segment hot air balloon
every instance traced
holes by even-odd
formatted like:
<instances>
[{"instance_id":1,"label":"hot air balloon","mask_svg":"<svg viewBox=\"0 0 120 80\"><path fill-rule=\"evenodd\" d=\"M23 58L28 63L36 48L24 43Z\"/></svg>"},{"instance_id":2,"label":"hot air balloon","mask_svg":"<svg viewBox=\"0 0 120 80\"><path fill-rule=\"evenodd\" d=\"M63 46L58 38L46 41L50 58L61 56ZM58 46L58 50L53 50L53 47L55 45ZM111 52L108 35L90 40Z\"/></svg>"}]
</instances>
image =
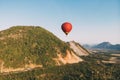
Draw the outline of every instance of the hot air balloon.
<instances>
[{"instance_id":1,"label":"hot air balloon","mask_svg":"<svg viewBox=\"0 0 120 80\"><path fill-rule=\"evenodd\" d=\"M72 24L68 22L66 22L62 24L61 27L63 31L67 36L68 34L72 29Z\"/></svg>"}]
</instances>

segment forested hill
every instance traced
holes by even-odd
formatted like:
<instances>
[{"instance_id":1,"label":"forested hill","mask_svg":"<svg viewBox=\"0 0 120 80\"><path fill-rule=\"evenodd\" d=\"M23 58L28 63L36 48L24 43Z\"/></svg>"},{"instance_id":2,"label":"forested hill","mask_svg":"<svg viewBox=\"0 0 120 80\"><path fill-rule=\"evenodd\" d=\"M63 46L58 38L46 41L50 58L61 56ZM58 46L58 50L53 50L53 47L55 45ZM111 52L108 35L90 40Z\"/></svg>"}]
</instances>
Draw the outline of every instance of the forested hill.
<instances>
[{"instance_id":1,"label":"forested hill","mask_svg":"<svg viewBox=\"0 0 120 80\"><path fill-rule=\"evenodd\" d=\"M0 66L1 72L4 71L14 71L14 68L21 68L18 70L24 70L24 68L44 67L50 67L56 65L60 65L64 64L69 63L69 59L67 62L66 60L68 59L64 59L67 54L73 54L72 50L69 48L68 44L65 43L55 36L50 32L38 26L15 26L3 31L0 31ZM76 61L79 62L79 60Z\"/></svg>"}]
</instances>

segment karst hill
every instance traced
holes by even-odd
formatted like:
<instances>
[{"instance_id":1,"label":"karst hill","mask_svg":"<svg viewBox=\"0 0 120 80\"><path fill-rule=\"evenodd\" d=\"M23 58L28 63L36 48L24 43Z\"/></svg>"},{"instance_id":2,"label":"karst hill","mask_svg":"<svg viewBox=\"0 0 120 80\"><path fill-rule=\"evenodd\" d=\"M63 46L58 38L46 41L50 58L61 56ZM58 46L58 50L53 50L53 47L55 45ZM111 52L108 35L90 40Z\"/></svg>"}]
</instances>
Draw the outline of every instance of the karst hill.
<instances>
[{"instance_id":1,"label":"karst hill","mask_svg":"<svg viewBox=\"0 0 120 80\"><path fill-rule=\"evenodd\" d=\"M2 72L19 71L27 70L38 67L50 67L58 65L63 65L69 63L67 64L77 63L83 60L75 54L74 50L72 50L68 44L63 41L62 41L53 34L50 32L46 30L41 27L37 26L15 26L6 30L0 31L0 71Z\"/></svg>"}]
</instances>

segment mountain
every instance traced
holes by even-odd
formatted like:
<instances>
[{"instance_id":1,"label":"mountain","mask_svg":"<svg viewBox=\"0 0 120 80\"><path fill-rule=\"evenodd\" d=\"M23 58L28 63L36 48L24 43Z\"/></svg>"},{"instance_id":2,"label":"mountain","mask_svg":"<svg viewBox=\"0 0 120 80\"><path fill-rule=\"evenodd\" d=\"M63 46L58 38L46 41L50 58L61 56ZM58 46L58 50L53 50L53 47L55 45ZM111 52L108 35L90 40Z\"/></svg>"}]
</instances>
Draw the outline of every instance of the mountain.
<instances>
[{"instance_id":1,"label":"mountain","mask_svg":"<svg viewBox=\"0 0 120 80\"><path fill-rule=\"evenodd\" d=\"M102 49L107 50L120 50L120 44L116 44L114 45L109 42L103 42L95 45L91 45L85 44L83 46L88 49L98 49L101 50L99 49L104 50Z\"/></svg>"},{"instance_id":2,"label":"mountain","mask_svg":"<svg viewBox=\"0 0 120 80\"><path fill-rule=\"evenodd\" d=\"M103 42L95 46L92 47L95 48L101 48L106 49L110 47L111 45L112 47L112 44L108 42Z\"/></svg>"},{"instance_id":3,"label":"mountain","mask_svg":"<svg viewBox=\"0 0 120 80\"><path fill-rule=\"evenodd\" d=\"M105 49L116 50L120 50L120 44L118 44L114 45L109 42L103 42L99 44L92 47L92 48L101 49Z\"/></svg>"},{"instance_id":4,"label":"mountain","mask_svg":"<svg viewBox=\"0 0 120 80\"><path fill-rule=\"evenodd\" d=\"M19 71L24 71L29 70L33 68L40 67L50 67L58 65L77 63L81 61L83 61L80 57L76 56L75 52L70 48L68 44L62 41L50 32L38 26L14 26L9 29L1 31L0 32L0 72L4 72Z\"/></svg>"}]
</instances>

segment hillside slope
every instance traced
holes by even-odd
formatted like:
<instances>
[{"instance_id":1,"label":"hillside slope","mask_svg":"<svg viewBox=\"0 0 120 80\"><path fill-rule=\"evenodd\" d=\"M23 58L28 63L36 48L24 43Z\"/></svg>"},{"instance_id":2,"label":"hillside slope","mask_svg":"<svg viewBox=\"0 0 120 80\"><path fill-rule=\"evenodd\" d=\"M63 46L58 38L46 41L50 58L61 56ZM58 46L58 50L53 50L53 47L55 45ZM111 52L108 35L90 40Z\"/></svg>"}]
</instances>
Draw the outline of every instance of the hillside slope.
<instances>
[{"instance_id":1,"label":"hillside slope","mask_svg":"<svg viewBox=\"0 0 120 80\"><path fill-rule=\"evenodd\" d=\"M50 32L40 27L28 26L16 26L14 27L10 27L12 28L2 31L0 31L0 72L18 71L26 70L37 67L51 67L56 65L60 65L70 63L72 62L69 61L73 60L72 63L77 63L78 62L83 60L81 59L75 55L73 57L74 52L72 52L72 51L67 44L59 39Z\"/></svg>"},{"instance_id":2,"label":"hillside slope","mask_svg":"<svg viewBox=\"0 0 120 80\"><path fill-rule=\"evenodd\" d=\"M79 56L86 56L90 54L85 48L78 43L74 41L71 41L67 43L71 46L69 47L72 48L75 53Z\"/></svg>"}]
</instances>

